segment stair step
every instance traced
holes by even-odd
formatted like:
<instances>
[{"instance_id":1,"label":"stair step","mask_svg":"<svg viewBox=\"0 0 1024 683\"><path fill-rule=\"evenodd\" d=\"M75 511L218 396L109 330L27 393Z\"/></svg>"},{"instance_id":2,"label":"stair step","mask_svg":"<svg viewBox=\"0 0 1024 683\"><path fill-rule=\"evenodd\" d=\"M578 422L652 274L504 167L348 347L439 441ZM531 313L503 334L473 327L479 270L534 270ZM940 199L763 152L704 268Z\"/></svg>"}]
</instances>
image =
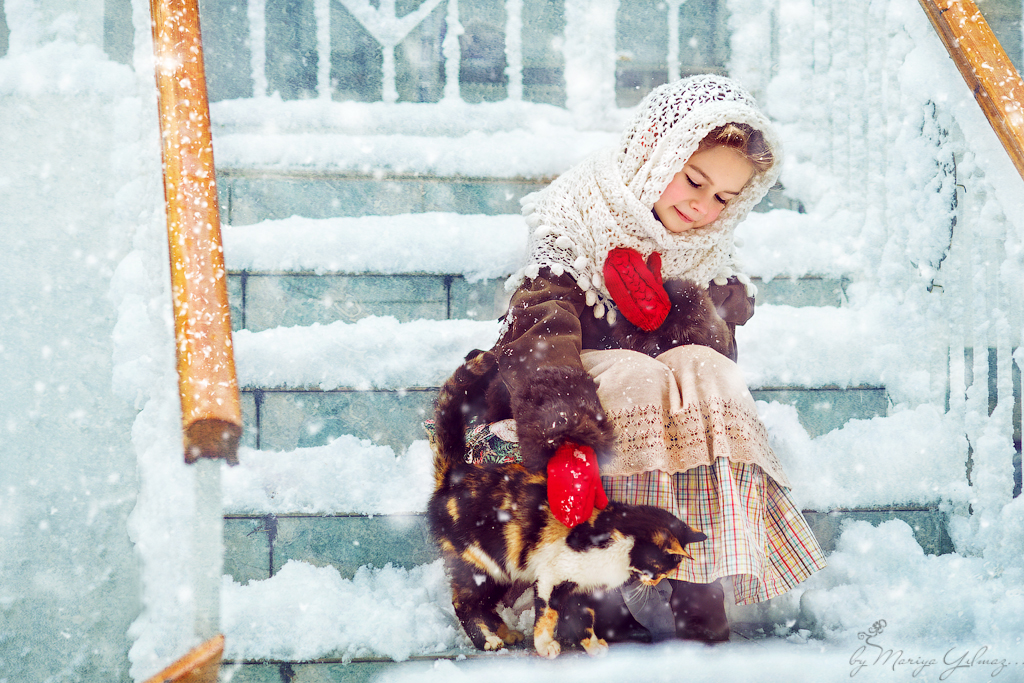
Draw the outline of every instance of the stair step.
<instances>
[{"instance_id":1,"label":"stair step","mask_svg":"<svg viewBox=\"0 0 1024 683\"><path fill-rule=\"evenodd\" d=\"M378 515L229 515L225 516L225 572L240 583L270 578L292 559L320 566L333 565L344 579L352 579L361 566L382 567L389 564L407 569L432 562L439 557L429 536L424 514Z\"/></svg>"},{"instance_id":2,"label":"stair step","mask_svg":"<svg viewBox=\"0 0 1024 683\"><path fill-rule=\"evenodd\" d=\"M235 226L255 224L261 221L301 216L312 219L369 216L389 216L408 213L447 212L490 215L519 214L521 197L547 186L553 178L571 165L561 159L581 159L587 154L578 145L574 151L540 166L522 166L520 174L507 177L473 177L473 170L439 176L430 170L399 172L391 171L379 176L351 171L227 168L219 164L217 177L218 195L223 223ZM779 188L773 188L754 210L763 211L779 208L800 210L799 204L785 196ZM584 145L597 149L609 140L616 141L604 134L585 141ZM241 138L219 138L218 147L232 145ZM341 153L337 158L345 158L349 154Z\"/></svg>"},{"instance_id":3,"label":"stair step","mask_svg":"<svg viewBox=\"0 0 1024 683\"><path fill-rule=\"evenodd\" d=\"M387 216L408 213L443 212L490 215L519 214L521 197L544 187L551 179L529 180L398 177L379 179L364 176L293 174L240 175L218 172L218 186L224 222L233 225L247 225L261 221L301 216L317 219L345 216Z\"/></svg>"},{"instance_id":4,"label":"stair step","mask_svg":"<svg viewBox=\"0 0 1024 683\"><path fill-rule=\"evenodd\" d=\"M307 326L315 323L326 324L338 321L353 322L370 316L391 316L402 322L424 319L497 320L507 309L508 294L504 290L504 277L499 280L468 281L463 275L329 275L246 273L229 275L229 291L233 328L259 331L280 327Z\"/></svg>"},{"instance_id":5,"label":"stair step","mask_svg":"<svg viewBox=\"0 0 1024 683\"><path fill-rule=\"evenodd\" d=\"M267 528L269 518L236 516L226 519L226 568L233 581L225 596L225 631L235 652L226 658L225 667L236 681L278 681L319 680L362 681L386 672L412 675L434 668L436 660L493 660L494 655L472 651L457 632L447 599L447 586L438 563L416 566L411 555L436 556L428 541L400 531L389 538L366 526L382 518L356 517L292 518L304 528L294 535L262 544L266 566L276 562L270 549L277 548L291 556L304 555L302 563L293 562L273 578L238 569L237 556L252 551L240 546L260 543L252 529ZM833 550L842 524L864 520L875 526L892 518L907 522L926 554L945 554L954 550L944 528L945 514L933 509L874 509L804 513L827 554ZM732 645L764 638L775 629L758 607L728 606L734 636ZM334 636L317 633L318 642L310 643L292 633L341 616L350 599L358 603L348 610ZM400 548L399 555L410 557L410 571L402 575L386 557L414 537L413 549ZM423 633L409 633L408 643L393 634L405 632L413 623L422 624ZM529 649L516 649L504 657L533 659ZM344 557L355 545L352 540L360 540L361 560ZM440 633L437 652L430 652L433 641L427 633ZM359 620L370 609L375 615L373 622ZM416 618L408 614L408 601L415 602ZM374 560L367 545L377 547L380 557ZM366 561L358 575L353 566L357 561ZM288 517L272 519L279 527ZM388 528L388 517L380 528Z\"/></svg>"},{"instance_id":6,"label":"stair step","mask_svg":"<svg viewBox=\"0 0 1024 683\"><path fill-rule=\"evenodd\" d=\"M282 450L325 445L341 435L351 435L392 447L399 453L415 440L425 438L421 422L432 415L437 389L432 387L407 390L339 390L335 391L244 389L242 395L244 430L243 445L266 450ZM811 437L820 436L840 427L851 419L868 419L887 414L888 402L885 389L881 387L826 388L782 387L751 390L754 400L791 404L796 407L802 425Z\"/></svg>"},{"instance_id":7,"label":"stair step","mask_svg":"<svg viewBox=\"0 0 1024 683\"><path fill-rule=\"evenodd\" d=\"M224 572L240 583L269 579L291 560L322 566L330 565L336 568L343 579L352 579L361 566L380 568L388 564L408 569L435 561L439 556L430 538L424 514L392 515L288 515L229 514L225 516L225 557ZM954 552L953 546L945 526L946 514L936 509L894 507L844 510L824 512L810 510L802 512L824 551L828 554L834 550L844 524L856 521L867 521L876 527L883 522L896 519L904 521L913 529L915 537L926 553L938 555Z\"/></svg>"},{"instance_id":8,"label":"stair step","mask_svg":"<svg viewBox=\"0 0 1024 683\"><path fill-rule=\"evenodd\" d=\"M298 683L308 681L339 683L369 683L385 673L393 674L400 671L404 675L416 676L428 673L435 668L437 660L461 660L483 656L469 651L442 655L410 657L407 661L398 662L385 658L357 658L348 662L327 659L314 661L293 662L271 661L238 661L227 659L222 662L222 670L231 676L232 683Z\"/></svg>"},{"instance_id":9,"label":"stair step","mask_svg":"<svg viewBox=\"0 0 1024 683\"><path fill-rule=\"evenodd\" d=\"M370 316L391 316L402 322L420 319L442 320L446 319L495 320L506 312L509 296L504 287L505 278L470 281L461 274L420 274L398 275L371 274L349 275L333 274L236 272L229 275L229 291L233 328L260 331L277 327L307 326L315 323L326 324L338 321L352 322ZM779 278L766 282L752 278L758 288L757 305L782 304L797 307L841 306L844 299L845 280L810 276L801 278Z\"/></svg>"},{"instance_id":10,"label":"stair step","mask_svg":"<svg viewBox=\"0 0 1024 683\"><path fill-rule=\"evenodd\" d=\"M492 216L434 212L393 216L342 217L323 220L296 217L263 221L255 225L225 227L224 237L234 329L258 331L275 327L358 320L364 317L390 315L404 322L416 319L495 319L505 312L508 296L503 283L525 258L527 229L519 214ZM756 278L759 303L798 306L841 306L847 281L841 276L806 275L796 278L774 277L767 281Z\"/></svg>"}]
</instances>

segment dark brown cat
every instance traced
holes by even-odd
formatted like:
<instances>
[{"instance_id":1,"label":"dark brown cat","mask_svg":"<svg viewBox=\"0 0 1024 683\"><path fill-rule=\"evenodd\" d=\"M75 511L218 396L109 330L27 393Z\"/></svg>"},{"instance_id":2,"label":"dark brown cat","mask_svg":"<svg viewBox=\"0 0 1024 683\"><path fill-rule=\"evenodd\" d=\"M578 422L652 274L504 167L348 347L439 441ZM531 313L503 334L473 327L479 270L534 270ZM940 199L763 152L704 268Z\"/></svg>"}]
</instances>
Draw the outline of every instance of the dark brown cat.
<instances>
[{"instance_id":1,"label":"dark brown cat","mask_svg":"<svg viewBox=\"0 0 1024 683\"><path fill-rule=\"evenodd\" d=\"M634 506L611 502L604 511L595 510L589 520L570 530L551 514L547 500L547 483L544 474L529 471L520 464L467 464L463 436L463 409L471 396L466 389L480 383L494 368L493 354L480 352L470 358L442 387L437 403L435 433L432 443L435 453L435 489L428 507L428 521L451 578L453 606L465 632L479 650L496 650L524 639L523 634L509 629L495 610L500 598L513 583L527 583L535 588L534 646L539 654L552 658L560 654L559 623L572 623L573 641L592 655L602 653L608 645L593 633L594 614L579 594L620 585L634 577L653 585L686 558L685 545L707 538L664 510L649 506Z\"/></svg>"}]
</instances>

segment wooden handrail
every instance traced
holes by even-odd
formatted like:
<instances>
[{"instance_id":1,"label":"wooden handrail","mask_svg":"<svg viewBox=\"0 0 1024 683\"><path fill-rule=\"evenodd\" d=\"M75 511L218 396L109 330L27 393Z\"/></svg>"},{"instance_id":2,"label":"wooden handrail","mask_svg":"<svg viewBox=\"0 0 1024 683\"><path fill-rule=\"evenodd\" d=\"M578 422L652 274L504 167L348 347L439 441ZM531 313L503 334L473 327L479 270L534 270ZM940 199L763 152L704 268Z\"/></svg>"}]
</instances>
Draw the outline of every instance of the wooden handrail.
<instances>
[{"instance_id":1,"label":"wooden handrail","mask_svg":"<svg viewBox=\"0 0 1024 683\"><path fill-rule=\"evenodd\" d=\"M183 657L156 675L148 679L144 683L217 683L219 670L224 650L225 640L221 634L193 649Z\"/></svg>"},{"instance_id":2,"label":"wooden handrail","mask_svg":"<svg viewBox=\"0 0 1024 683\"><path fill-rule=\"evenodd\" d=\"M170 257L177 360L186 463L202 458L222 458L236 465L238 444L243 430L232 346L230 315L220 227L209 112L197 0L150 0L157 80Z\"/></svg>"},{"instance_id":3,"label":"wooden handrail","mask_svg":"<svg viewBox=\"0 0 1024 683\"><path fill-rule=\"evenodd\" d=\"M919 0L949 53L1010 157L1019 174L1024 178L1024 83L973 0Z\"/></svg>"}]
</instances>

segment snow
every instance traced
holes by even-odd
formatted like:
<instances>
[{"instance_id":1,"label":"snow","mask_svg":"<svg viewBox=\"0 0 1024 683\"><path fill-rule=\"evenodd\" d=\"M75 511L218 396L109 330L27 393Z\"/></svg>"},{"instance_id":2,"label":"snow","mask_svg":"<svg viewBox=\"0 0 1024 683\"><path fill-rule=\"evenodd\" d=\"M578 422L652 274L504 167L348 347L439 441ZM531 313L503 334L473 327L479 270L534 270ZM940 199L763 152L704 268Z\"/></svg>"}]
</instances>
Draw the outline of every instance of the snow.
<instances>
[{"instance_id":1,"label":"snow","mask_svg":"<svg viewBox=\"0 0 1024 683\"><path fill-rule=\"evenodd\" d=\"M777 13L787 35L771 78L752 49L734 50L732 70L757 79L787 144L786 190L808 209L753 215L739 230L747 271L766 280L813 275L851 279L848 306L831 309L763 305L739 337L742 368L750 386L885 386L892 402L889 417L855 421L815 439L806 434L789 405L757 404L802 507L823 511L897 504L937 507L947 514L956 554L926 556L905 522L847 523L825 570L772 604L733 611L737 620L759 621L771 638L710 649L687 644L616 648L600 662L571 656L552 663L521 656L495 656L455 663L445 660L387 674L388 681L530 676L537 681L645 678L755 681L1024 679L1024 497L1009 501L1012 416L1006 400L989 412L984 354L965 369L963 348L1000 350L999 392L1011 393L1009 351L1019 345L1020 312L1011 307L1023 277L1024 190L913 0L867 3L842 26L848 33L872 19L886 44L830 45L830 20L817 2L782 0ZM1 490L0 681L52 653L51 680L72 680L94 665L109 672L121 665L110 649L130 644L131 678L142 681L195 644L187 552L194 501L192 472L181 460L156 125L144 3L136 0L137 69L112 64L95 45L77 45L70 15L43 17L33 0L5 0L12 50L0 62L0 92L16 131L5 130L5 254L13 266L1 280L9 306L0 343L8 379L5 455L39 463L42 443L60 443L38 477L17 462ZM222 168L518 179L550 178L593 151L614 143L626 111L608 110L607 93L595 91L566 110L518 101L467 106L451 97L436 105L283 101L272 96L214 105L216 153ZM333 568L292 561L269 580L222 584L222 618L232 659L386 656L397 661L468 647L453 618L442 570L436 562L410 569L365 567L346 580ZM428 215L315 220L298 217L224 229L228 266L273 271L463 274L470 281L502 278L521 257L526 233L517 216ZM389 389L435 386L471 347L488 347L498 333L495 321L399 321L385 317L235 335L240 382L247 386ZM325 446L278 453L241 449L240 466L223 470L225 510L253 514L387 514L423 512L430 485L430 450L422 440L401 451L344 435ZM769 2L731 0L751 14L731 19L733 34L763 41ZM137 410L131 430L134 464L119 463L127 445L125 406ZM963 191L937 181L936 167L953 162ZM887 72L886 89L867 87L861 68ZM579 130L576 117L589 110L602 120L597 130ZM879 664L872 642L900 651L899 659ZM969 443L974 463L971 487L961 475ZM7 616L37 625L11 634ZM95 147L109 148L109 156L72 154ZM375 486L338 486L337 481L373 481ZM587 52L577 52L569 66L585 64Z\"/></svg>"},{"instance_id":2,"label":"snow","mask_svg":"<svg viewBox=\"0 0 1024 683\"><path fill-rule=\"evenodd\" d=\"M490 348L497 339L498 325L496 321L453 320L449 321L418 320L401 324L394 317L368 317L354 323L337 322L322 326L316 323L309 327L281 327L255 333L242 330L234 335L240 385L290 388L315 387L325 390L348 387L364 390L439 386L472 348ZM373 357L374 363L364 362Z\"/></svg>"},{"instance_id":3,"label":"snow","mask_svg":"<svg viewBox=\"0 0 1024 683\"><path fill-rule=\"evenodd\" d=\"M254 225L223 227L226 264L229 270L264 272L364 273L395 274L414 273L459 274L471 282L508 276L517 269L526 252L527 227L519 215L482 216L432 212L428 213L350 218L310 219L297 216L281 220L267 220ZM469 242L476 246L471 251L459 248Z\"/></svg>"},{"instance_id":4,"label":"snow","mask_svg":"<svg viewBox=\"0 0 1024 683\"><path fill-rule=\"evenodd\" d=\"M378 445L347 435L336 439L326 446L302 448L289 452L261 451L243 447L239 452L240 467L223 468L222 477L224 506L227 513L285 514L292 513L321 514L339 513L354 514L395 514L425 511L432 488L433 457L427 441L415 441L402 456L397 456L391 447ZM340 487L337 482L348 482Z\"/></svg>"},{"instance_id":5,"label":"snow","mask_svg":"<svg viewBox=\"0 0 1024 683\"><path fill-rule=\"evenodd\" d=\"M342 579L334 567L315 567L307 563L290 561L271 579L242 586L225 576L222 595L224 631L228 634L225 656L233 659L274 658L290 661L314 659L328 653L347 662L357 656L382 655L402 662L414 654L450 650L468 641L456 627L443 568L440 561L407 570L388 565L379 569L361 567L351 581Z\"/></svg>"}]
</instances>

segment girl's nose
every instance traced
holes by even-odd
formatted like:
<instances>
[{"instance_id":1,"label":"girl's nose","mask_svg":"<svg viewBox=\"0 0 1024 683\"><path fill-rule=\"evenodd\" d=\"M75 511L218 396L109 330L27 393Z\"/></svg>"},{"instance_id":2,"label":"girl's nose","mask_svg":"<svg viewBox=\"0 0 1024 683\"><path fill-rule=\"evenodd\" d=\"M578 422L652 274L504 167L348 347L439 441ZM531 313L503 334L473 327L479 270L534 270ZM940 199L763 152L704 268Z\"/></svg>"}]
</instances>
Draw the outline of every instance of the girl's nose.
<instances>
[{"instance_id":1,"label":"girl's nose","mask_svg":"<svg viewBox=\"0 0 1024 683\"><path fill-rule=\"evenodd\" d=\"M700 213L702 216L706 214L706 202L701 198L692 198L690 204L690 208L692 211Z\"/></svg>"}]
</instances>

